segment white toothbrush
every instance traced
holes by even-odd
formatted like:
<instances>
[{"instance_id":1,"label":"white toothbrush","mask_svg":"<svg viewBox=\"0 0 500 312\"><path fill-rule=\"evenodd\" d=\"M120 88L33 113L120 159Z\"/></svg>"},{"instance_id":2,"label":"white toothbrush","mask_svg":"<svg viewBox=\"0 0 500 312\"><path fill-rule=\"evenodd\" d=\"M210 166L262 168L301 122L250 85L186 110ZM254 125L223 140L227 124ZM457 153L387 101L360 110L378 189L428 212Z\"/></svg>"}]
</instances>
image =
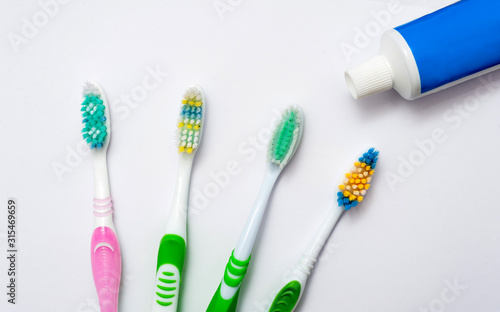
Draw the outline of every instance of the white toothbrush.
<instances>
[{"instance_id":1,"label":"white toothbrush","mask_svg":"<svg viewBox=\"0 0 500 312\"><path fill-rule=\"evenodd\" d=\"M307 280L320 252L329 236L343 212L357 206L363 200L367 190L370 188L372 176L378 159L379 152L371 147L367 152L354 163L354 167L345 176L337 194L337 204L328 213L318 230L289 276L282 284L278 291L275 292L274 300L270 303L266 311L273 312L290 312L294 311L304 291Z\"/></svg>"}]
</instances>

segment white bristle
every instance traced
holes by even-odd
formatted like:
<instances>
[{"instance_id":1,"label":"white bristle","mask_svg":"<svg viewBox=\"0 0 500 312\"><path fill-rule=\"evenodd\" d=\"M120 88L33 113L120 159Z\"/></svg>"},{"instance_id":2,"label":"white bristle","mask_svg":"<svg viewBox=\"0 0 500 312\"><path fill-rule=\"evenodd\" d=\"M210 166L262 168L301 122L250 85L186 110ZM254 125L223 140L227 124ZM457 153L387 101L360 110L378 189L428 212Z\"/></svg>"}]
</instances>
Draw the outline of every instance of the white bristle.
<instances>
[{"instance_id":1,"label":"white bristle","mask_svg":"<svg viewBox=\"0 0 500 312\"><path fill-rule=\"evenodd\" d=\"M83 90L83 94L84 96L89 95L101 95L101 94L97 86L92 83L87 81L87 82L84 83Z\"/></svg>"}]
</instances>

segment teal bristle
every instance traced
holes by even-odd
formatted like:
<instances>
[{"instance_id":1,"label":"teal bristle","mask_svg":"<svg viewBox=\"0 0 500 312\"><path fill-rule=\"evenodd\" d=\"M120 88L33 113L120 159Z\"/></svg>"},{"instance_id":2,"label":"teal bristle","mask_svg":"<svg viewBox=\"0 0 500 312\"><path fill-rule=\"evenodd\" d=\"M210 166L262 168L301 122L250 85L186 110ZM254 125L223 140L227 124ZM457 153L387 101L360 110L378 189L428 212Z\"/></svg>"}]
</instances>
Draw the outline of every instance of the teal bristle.
<instances>
[{"instance_id":1,"label":"teal bristle","mask_svg":"<svg viewBox=\"0 0 500 312\"><path fill-rule=\"evenodd\" d=\"M278 165L282 168L288 163L293 156L296 150L300 140L303 127L303 120L302 113L299 107L293 106L285 110L281 120L276 127L268 147L268 160L272 163Z\"/></svg>"},{"instance_id":2,"label":"teal bristle","mask_svg":"<svg viewBox=\"0 0 500 312\"><path fill-rule=\"evenodd\" d=\"M90 92L84 92L84 99L81 110L82 111L83 123L82 135L84 140L88 143L91 149L95 148L100 149L104 144L107 134L107 128L105 124L106 119L105 112L105 105L103 105L103 101L99 92L94 90Z\"/></svg>"}]
</instances>

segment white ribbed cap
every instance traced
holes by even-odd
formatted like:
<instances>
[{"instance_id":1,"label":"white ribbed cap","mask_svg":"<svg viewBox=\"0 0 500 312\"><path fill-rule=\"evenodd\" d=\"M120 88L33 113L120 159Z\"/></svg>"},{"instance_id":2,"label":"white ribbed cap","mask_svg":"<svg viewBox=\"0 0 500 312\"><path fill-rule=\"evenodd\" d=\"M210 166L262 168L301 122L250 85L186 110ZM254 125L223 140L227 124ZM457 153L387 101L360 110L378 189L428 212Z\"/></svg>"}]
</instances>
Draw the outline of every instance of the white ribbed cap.
<instances>
[{"instance_id":1,"label":"white ribbed cap","mask_svg":"<svg viewBox=\"0 0 500 312\"><path fill-rule=\"evenodd\" d=\"M393 85L391 69L390 69L389 65L384 56L380 55L369 60L348 71L345 72L345 79L352 96L357 99L384 91L391 89Z\"/></svg>"}]
</instances>

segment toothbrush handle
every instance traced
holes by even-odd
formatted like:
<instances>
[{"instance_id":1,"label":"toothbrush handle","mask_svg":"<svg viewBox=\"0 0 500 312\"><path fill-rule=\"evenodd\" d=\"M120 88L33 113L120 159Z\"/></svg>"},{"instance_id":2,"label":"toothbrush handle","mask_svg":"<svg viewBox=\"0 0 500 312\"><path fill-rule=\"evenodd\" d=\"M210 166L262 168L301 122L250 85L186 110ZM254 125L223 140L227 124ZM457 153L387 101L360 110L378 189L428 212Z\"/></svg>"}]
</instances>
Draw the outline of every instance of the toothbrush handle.
<instances>
[{"instance_id":1,"label":"toothbrush handle","mask_svg":"<svg viewBox=\"0 0 500 312\"><path fill-rule=\"evenodd\" d=\"M154 312L175 312L178 310L181 281L181 277L185 259L187 242L186 229L190 177L193 161L193 155L188 155L182 152L179 156L179 167L177 175L177 180L175 192L173 198L173 204L167 222L165 234L162 238L160 243L157 260L157 267L155 279L155 286L151 311Z\"/></svg>"},{"instance_id":2,"label":"toothbrush handle","mask_svg":"<svg viewBox=\"0 0 500 312\"><path fill-rule=\"evenodd\" d=\"M307 280L317 260L317 258L324 245L335 225L344 211L343 207L335 207L330 209L312 240L293 270L291 275L285 280L284 285L276 292L274 298L269 307L266 311L273 312L290 312L294 311L302 295L307 282Z\"/></svg>"},{"instance_id":3,"label":"toothbrush handle","mask_svg":"<svg viewBox=\"0 0 500 312\"><path fill-rule=\"evenodd\" d=\"M186 242L181 236L174 234L165 234L161 240L158 254L156 278L155 279L155 294L153 298L152 312L174 312L178 310L179 295L179 291L181 280L181 276L185 258L186 248Z\"/></svg>"},{"instance_id":4,"label":"toothbrush handle","mask_svg":"<svg viewBox=\"0 0 500 312\"><path fill-rule=\"evenodd\" d=\"M226 266L224 276L206 311L209 312L232 312L236 311L237 303L241 284L246 274L251 257L243 261L237 259L234 255L234 250Z\"/></svg>"},{"instance_id":5,"label":"toothbrush handle","mask_svg":"<svg viewBox=\"0 0 500 312\"><path fill-rule=\"evenodd\" d=\"M266 311L275 312L290 312L294 311L302 295L307 282L307 280L314 266L316 259L304 253L288 278L287 277L283 283L284 285L276 292L274 298L269 307Z\"/></svg>"},{"instance_id":6,"label":"toothbrush handle","mask_svg":"<svg viewBox=\"0 0 500 312\"><path fill-rule=\"evenodd\" d=\"M101 312L118 312L118 299L121 271L121 255L117 237L114 231L110 228L106 226L100 226L95 228L92 236L91 245L91 262L94 281L98 296Z\"/></svg>"},{"instance_id":7,"label":"toothbrush handle","mask_svg":"<svg viewBox=\"0 0 500 312\"><path fill-rule=\"evenodd\" d=\"M289 279L287 283L279 290L271 303L270 308L265 311L274 312L290 312L294 311L300 299L304 289L306 281L306 279L297 278Z\"/></svg>"}]
</instances>

